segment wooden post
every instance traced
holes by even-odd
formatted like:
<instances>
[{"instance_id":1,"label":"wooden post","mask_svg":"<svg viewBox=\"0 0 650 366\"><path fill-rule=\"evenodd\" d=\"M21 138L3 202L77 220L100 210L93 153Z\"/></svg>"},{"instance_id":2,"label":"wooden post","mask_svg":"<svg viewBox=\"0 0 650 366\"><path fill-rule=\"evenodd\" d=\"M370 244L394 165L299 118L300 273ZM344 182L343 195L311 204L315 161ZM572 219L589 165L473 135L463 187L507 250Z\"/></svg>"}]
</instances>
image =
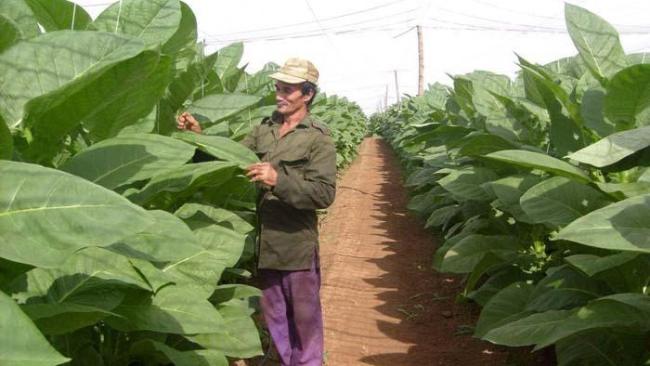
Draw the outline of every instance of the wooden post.
<instances>
[{"instance_id":1,"label":"wooden post","mask_svg":"<svg viewBox=\"0 0 650 366\"><path fill-rule=\"evenodd\" d=\"M396 93L396 102L398 106L399 108L400 106L400 95L399 90L398 75L397 70L394 70L395 85Z\"/></svg>"},{"instance_id":2,"label":"wooden post","mask_svg":"<svg viewBox=\"0 0 650 366\"><path fill-rule=\"evenodd\" d=\"M389 87L387 83L386 88L384 102L384 111L388 109L388 91Z\"/></svg>"},{"instance_id":3,"label":"wooden post","mask_svg":"<svg viewBox=\"0 0 650 366\"><path fill-rule=\"evenodd\" d=\"M418 87L418 96L424 95L424 62L423 39L423 35L422 28L419 24L417 27L418 47L419 68Z\"/></svg>"}]
</instances>

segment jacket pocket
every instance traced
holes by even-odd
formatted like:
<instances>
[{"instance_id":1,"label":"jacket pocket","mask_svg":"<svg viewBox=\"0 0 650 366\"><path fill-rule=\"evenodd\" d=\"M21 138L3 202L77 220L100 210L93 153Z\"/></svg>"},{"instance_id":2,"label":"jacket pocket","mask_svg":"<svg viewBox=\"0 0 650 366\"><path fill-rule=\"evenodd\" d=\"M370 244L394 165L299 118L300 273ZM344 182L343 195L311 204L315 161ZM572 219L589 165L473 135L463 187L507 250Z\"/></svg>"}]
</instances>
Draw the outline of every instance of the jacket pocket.
<instances>
[{"instance_id":1,"label":"jacket pocket","mask_svg":"<svg viewBox=\"0 0 650 366\"><path fill-rule=\"evenodd\" d=\"M267 139L263 139L260 141L258 141L258 145L256 147L255 152L258 158L262 161L268 160L270 152L273 150L273 144Z\"/></svg>"},{"instance_id":2,"label":"jacket pocket","mask_svg":"<svg viewBox=\"0 0 650 366\"><path fill-rule=\"evenodd\" d=\"M290 158L280 159L280 165L291 167L298 167L303 166L308 162L308 158L305 156L301 156L303 157Z\"/></svg>"},{"instance_id":3,"label":"jacket pocket","mask_svg":"<svg viewBox=\"0 0 650 366\"><path fill-rule=\"evenodd\" d=\"M301 177L304 175L304 169L308 162L308 157L304 154L298 154L286 156L279 160L279 164L286 174L291 175L295 174Z\"/></svg>"}]
</instances>

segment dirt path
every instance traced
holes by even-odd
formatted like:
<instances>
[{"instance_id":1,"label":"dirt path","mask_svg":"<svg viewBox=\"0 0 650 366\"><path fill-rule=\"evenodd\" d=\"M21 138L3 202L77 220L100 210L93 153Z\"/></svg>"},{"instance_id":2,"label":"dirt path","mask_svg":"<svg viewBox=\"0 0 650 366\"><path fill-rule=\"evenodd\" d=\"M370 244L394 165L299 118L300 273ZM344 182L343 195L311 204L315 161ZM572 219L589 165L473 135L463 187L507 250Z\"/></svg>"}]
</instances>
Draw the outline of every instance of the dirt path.
<instances>
[{"instance_id":1,"label":"dirt path","mask_svg":"<svg viewBox=\"0 0 650 366\"><path fill-rule=\"evenodd\" d=\"M476 311L473 307L454 303L454 297L461 287L456 278L436 273L430 269L435 244L433 236L423 229L423 224L406 212L408 198L401 183L400 168L390 149L384 141L369 137L360 148L360 155L339 182L336 201L321 225L321 257L323 273L322 300L324 310L326 359L329 366L371 365L392 366L430 365L471 366L504 365L506 356L503 350L472 338L467 332L467 326L475 323Z\"/></svg>"}]
</instances>

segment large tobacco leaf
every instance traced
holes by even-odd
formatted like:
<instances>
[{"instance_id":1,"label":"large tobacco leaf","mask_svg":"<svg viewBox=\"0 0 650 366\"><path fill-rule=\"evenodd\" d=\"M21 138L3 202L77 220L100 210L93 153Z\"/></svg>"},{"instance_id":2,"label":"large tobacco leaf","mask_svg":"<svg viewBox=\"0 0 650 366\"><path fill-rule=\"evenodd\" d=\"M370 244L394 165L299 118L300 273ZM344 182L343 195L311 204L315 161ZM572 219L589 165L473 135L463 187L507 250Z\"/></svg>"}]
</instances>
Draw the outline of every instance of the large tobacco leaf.
<instances>
[{"instance_id":1,"label":"large tobacco leaf","mask_svg":"<svg viewBox=\"0 0 650 366\"><path fill-rule=\"evenodd\" d=\"M43 267L52 267L60 264L76 250L90 246L107 246L123 238L144 230L154 222L146 211L130 202L116 193L85 180L60 171L30 164L5 161L0 161L0 234L3 244L0 248L0 256L13 261Z\"/></svg>"}]
</instances>

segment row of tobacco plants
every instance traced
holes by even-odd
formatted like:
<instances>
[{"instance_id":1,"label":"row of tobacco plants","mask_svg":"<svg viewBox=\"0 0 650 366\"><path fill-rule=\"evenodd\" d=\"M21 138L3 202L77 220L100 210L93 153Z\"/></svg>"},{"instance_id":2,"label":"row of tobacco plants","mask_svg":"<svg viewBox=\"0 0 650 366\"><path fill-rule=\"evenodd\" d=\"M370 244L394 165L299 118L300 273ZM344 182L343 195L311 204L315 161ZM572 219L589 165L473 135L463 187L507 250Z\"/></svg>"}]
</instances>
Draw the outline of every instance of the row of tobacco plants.
<instances>
[{"instance_id":1,"label":"row of tobacco plants","mask_svg":"<svg viewBox=\"0 0 650 366\"><path fill-rule=\"evenodd\" d=\"M541 66L519 57L520 70L515 80L483 70L453 77L453 87L432 84L423 96L406 98L387 112L370 117L375 129L388 138L409 172L406 184L414 195L409 207L426 220L426 226L441 231L442 245L437 249L433 265L436 270L465 275L463 297L483 306L474 335L497 344L515 347L532 346L537 350L552 346L559 365L643 365L650 359L648 346L650 327L650 299L647 292L650 279L650 118L650 67L644 54L625 55L615 29L603 19L577 6L565 5L566 26L579 54Z\"/></svg>"},{"instance_id":2,"label":"row of tobacco plants","mask_svg":"<svg viewBox=\"0 0 650 366\"><path fill-rule=\"evenodd\" d=\"M113 4L93 20L81 6L65 0L17 0L0 2L0 256L0 364L4 365L228 365L228 358L246 358L261 354L259 330L252 318L260 291L243 283L251 276L255 220L255 189L242 174L242 168L258 158L237 142L274 109L274 87L267 75L277 69L275 63L252 75L239 65L244 48L237 43L208 55L198 42L196 18L188 5L177 0L124 0ZM321 95L315 103L315 114L332 121L341 164L349 162L366 120L356 105L345 100ZM185 109L193 113L207 127L203 135L175 131L175 116Z\"/></svg>"}]
</instances>

